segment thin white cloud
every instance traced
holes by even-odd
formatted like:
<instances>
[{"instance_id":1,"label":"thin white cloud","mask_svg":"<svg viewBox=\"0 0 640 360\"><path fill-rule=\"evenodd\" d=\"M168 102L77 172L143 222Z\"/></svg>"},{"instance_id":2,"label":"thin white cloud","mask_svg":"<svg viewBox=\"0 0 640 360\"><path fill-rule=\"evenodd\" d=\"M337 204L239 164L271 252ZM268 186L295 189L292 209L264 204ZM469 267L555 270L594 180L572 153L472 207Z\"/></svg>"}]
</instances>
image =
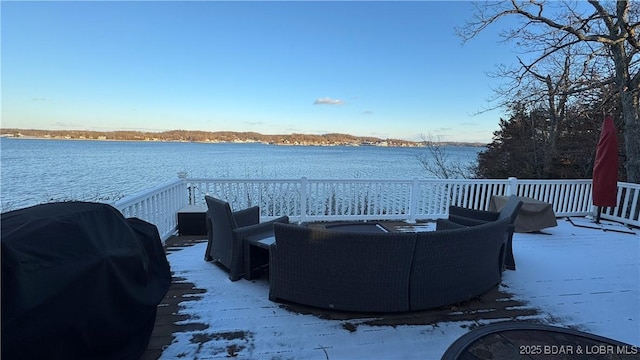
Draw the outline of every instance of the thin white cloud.
<instances>
[{"instance_id":1,"label":"thin white cloud","mask_svg":"<svg viewBox=\"0 0 640 360\"><path fill-rule=\"evenodd\" d=\"M332 99L329 97L322 97L324 98L319 98L315 100L313 104L316 105L343 105L345 101L337 99Z\"/></svg>"},{"instance_id":2,"label":"thin white cloud","mask_svg":"<svg viewBox=\"0 0 640 360\"><path fill-rule=\"evenodd\" d=\"M264 125L264 122L260 121L250 122L252 121L247 121L243 122L243 124L251 126L260 126Z\"/></svg>"},{"instance_id":3,"label":"thin white cloud","mask_svg":"<svg viewBox=\"0 0 640 360\"><path fill-rule=\"evenodd\" d=\"M53 123L53 126L56 128L77 129L82 129L83 127L84 126L80 123L68 122L57 121Z\"/></svg>"}]
</instances>

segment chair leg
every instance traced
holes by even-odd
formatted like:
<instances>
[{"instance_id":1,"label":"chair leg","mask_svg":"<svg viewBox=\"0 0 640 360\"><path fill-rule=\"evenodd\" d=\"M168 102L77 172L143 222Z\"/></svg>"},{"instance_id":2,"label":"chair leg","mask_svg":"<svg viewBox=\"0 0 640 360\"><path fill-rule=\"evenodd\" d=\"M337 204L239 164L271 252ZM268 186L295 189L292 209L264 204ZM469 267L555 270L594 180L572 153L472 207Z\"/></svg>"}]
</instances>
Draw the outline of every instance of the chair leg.
<instances>
[{"instance_id":1,"label":"chair leg","mask_svg":"<svg viewBox=\"0 0 640 360\"><path fill-rule=\"evenodd\" d=\"M510 233L507 240L507 244L505 254L505 261L504 259L505 268L511 270L516 270L515 260L513 255L512 246L512 239L513 233Z\"/></svg>"},{"instance_id":2,"label":"chair leg","mask_svg":"<svg viewBox=\"0 0 640 360\"><path fill-rule=\"evenodd\" d=\"M207 236L208 241L207 246L205 252L204 259L207 263L213 260L213 258L210 254L212 239L212 233L210 219L208 214L206 218Z\"/></svg>"},{"instance_id":3,"label":"chair leg","mask_svg":"<svg viewBox=\"0 0 640 360\"><path fill-rule=\"evenodd\" d=\"M232 281L236 281L242 278L244 271L244 258L247 256L243 253L246 251L246 247L244 239L235 237L233 239L232 247L231 262L229 270L229 279Z\"/></svg>"}]
</instances>

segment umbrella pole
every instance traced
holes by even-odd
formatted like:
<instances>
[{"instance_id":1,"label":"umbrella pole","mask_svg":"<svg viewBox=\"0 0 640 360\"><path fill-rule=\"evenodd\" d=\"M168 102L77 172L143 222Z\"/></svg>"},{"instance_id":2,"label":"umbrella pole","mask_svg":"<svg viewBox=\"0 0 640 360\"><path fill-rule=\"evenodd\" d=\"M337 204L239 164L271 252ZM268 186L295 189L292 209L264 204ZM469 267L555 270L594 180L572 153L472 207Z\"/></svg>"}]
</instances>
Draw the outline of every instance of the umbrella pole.
<instances>
[{"instance_id":1,"label":"umbrella pole","mask_svg":"<svg viewBox=\"0 0 640 360\"><path fill-rule=\"evenodd\" d=\"M600 224L600 221L602 208L603 207L599 206L597 208L596 218L595 222L596 224Z\"/></svg>"}]
</instances>

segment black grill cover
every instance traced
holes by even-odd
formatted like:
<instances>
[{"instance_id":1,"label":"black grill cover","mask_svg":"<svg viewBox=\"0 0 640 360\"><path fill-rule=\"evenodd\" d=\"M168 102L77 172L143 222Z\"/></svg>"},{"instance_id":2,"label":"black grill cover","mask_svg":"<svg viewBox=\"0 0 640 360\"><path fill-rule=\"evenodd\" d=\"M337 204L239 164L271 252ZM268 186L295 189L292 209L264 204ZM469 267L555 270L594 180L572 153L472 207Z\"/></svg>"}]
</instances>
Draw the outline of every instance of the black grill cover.
<instances>
[{"instance_id":1,"label":"black grill cover","mask_svg":"<svg viewBox=\"0 0 640 360\"><path fill-rule=\"evenodd\" d=\"M45 204L5 213L1 217L1 312L1 347L2 359L138 359L146 349L154 326L157 306L167 293L171 280L170 270L157 229L154 225L135 218L125 219L118 210L107 204L79 202Z\"/></svg>"}]
</instances>

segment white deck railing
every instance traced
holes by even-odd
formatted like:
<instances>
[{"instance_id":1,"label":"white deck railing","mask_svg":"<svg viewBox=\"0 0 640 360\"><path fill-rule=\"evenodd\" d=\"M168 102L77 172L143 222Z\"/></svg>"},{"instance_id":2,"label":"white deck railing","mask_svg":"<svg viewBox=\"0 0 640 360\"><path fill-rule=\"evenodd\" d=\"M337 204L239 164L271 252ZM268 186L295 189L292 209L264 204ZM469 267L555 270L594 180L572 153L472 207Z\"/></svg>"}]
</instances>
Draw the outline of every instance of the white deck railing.
<instances>
[{"instance_id":1,"label":"white deck railing","mask_svg":"<svg viewBox=\"0 0 640 360\"><path fill-rule=\"evenodd\" d=\"M179 179L164 185L159 186L122 199L112 204L115 207L126 217L136 217L156 225L163 241L175 233L177 229L177 212L182 208L187 205L189 201L187 185L183 179Z\"/></svg>"},{"instance_id":2,"label":"white deck railing","mask_svg":"<svg viewBox=\"0 0 640 360\"><path fill-rule=\"evenodd\" d=\"M263 220L286 215L293 221L382 220L406 220L411 221L446 217L449 205L456 205L477 209L488 210L492 195L515 195L528 197L551 203L556 216L583 216L593 214L594 210L591 198L591 180L565 180L471 179L363 180L359 179L337 180L289 179L212 179L184 178L118 201L113 205L129 217L134 216L158 225L163 240L174 233L177 226L177 211L188 204L195 205L204 204L204 196L209 195L228 201L234 210L256 205L260 207ZM618 207L603 209L602 218L639 226L640 184L618 183Z\"/></svg>"}]
</instances>

